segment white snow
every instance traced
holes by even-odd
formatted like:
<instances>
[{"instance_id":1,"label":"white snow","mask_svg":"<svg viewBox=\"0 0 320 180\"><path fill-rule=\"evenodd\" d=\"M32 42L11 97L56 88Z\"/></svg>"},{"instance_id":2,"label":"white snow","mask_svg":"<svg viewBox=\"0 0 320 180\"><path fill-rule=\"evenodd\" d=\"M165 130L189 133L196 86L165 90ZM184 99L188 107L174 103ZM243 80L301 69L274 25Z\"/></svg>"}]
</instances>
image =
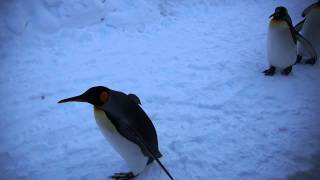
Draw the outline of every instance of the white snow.
<instances>
[{"instance_id":1,"label":"white snow","mask_svg":"<svg viewBox=\"0 0 320 180\"><path fill-rule=\"evenodd\" d=\"M0 144L0 179L105 179L114 173L129 170L124 162L102 135L94 119L91 105L77 103L57 104L57 100L79 94L92 86L101 85L128 93L138 94L144 109L152 119L157 130L159 140L160 150L163 155L162 161L176 179L233 180L319 179L320 145L319 97L320 88L319 63L314 66L300 65L293 67L293 74L287 77L278 74L273 77L265 77L261 72L269 67L266 57L266 37L268 26L268 18L276 6L283 5L287 7L294 22L299 22L302 10L314 1L297 0L275 1L249 0L245 1L192 0L186 1L170 0L105 0L99 1L79 0L65 1L57 0L1 1L0 6ZM136 180L168 179L157 164L153 164L142 174Z\"/></svg>"}]
</instances>

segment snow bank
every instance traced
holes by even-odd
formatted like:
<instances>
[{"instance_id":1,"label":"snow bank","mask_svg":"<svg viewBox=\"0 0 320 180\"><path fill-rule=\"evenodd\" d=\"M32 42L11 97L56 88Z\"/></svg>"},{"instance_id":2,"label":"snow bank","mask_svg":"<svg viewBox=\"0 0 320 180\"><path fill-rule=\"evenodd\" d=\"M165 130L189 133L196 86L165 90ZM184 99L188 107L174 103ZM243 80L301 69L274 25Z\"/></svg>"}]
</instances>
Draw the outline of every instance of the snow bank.
<instances>
[{"instance_id":1,"label":"snow bank","mask_svg":"<svg viewBox=\"0 0 320 180\"><path fill-rule=\"evenodd\" d=\"M84 27L90 25L104 22L108 25L117 27L132 26L143 26L144 23L147 23L155 19L155 17L160 15L156 8L154 8L155 3L151 1L141 0L132 1L130 0L124 0L120 1L116 0L71 0L67 1L57 0L42 0L20 1L17 0L13 1L4 1L1 7L2 14L1 12L2 27L6 30L18 35L22 34L29 29L36 31L47 33L57 32L61 27Z\"/></svg>"},{"instance_id":2,"label":"snow bank","mask_svg":"<svg viewBox=\"0 0 320 180\"><path fill-rule=\"evenodd\" d=\"M125 29L139 29L143 28L147 25L158 20L162 17L176 15L181 8L181 6L188 7L192 7L201 5L208 6L231 5L236 3L232 1L204 0L197 1L195 0L186 1L170 0L172 1L162 0L86 0L70 0L66 1L60 0L29 0L27 1L13 0L2 2L0 15L1 27L3 30L8 31L17 35L21 35L28 30L37 31L44 33L53 33L62 28L79 28L99 23L104 23L108 26ZM189 13L197 13L197 11Z\"/></svg>"}]
</instances>

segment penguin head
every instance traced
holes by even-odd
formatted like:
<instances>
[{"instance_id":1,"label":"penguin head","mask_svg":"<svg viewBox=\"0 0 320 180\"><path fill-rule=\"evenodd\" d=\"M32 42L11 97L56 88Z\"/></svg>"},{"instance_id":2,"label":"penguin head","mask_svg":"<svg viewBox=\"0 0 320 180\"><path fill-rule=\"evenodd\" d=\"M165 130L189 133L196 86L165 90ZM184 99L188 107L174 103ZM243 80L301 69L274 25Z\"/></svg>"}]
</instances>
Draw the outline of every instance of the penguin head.
<instances>
[{"instance_id":1,"label":"penguin head","mask_svg":"<svg viewBox=\"0 0 320 180\"><path fill-rule=\"evenodd\" d=\"M313 4L312 4L305 9L302 14L302 18L303 16L305 18L308 13L313 9L320 9L320 0L318 0L318 1Z\"/></svg>"},{"instance_id":2,"label":"penguin head","mask_svg":"<svg viewBox=\"0 0 320 180\"><path fill-rule=\"evenodd\" d=\"M82 94L80 95L64 99L59 101L58 103L73 102L86 102L91 104L97 107L101 107L103 105L107 102L110 94L110 89L107 88L102 86L97 86L89 89Z\"/></svg>"},{"instance_id":3,"label":"penguin head","mask_svg":"<svg viewBox=\"0 0 320 180\"><path fill-rule=\"evenodd\" d=\"M277 20L284 20L285 18L288 14L288 12L286 8L282 6L278 6L280 7L275 8L275 12L271 15L268 17L271 18L272 16L272 19Z\"/></svg>"}]
</instances>

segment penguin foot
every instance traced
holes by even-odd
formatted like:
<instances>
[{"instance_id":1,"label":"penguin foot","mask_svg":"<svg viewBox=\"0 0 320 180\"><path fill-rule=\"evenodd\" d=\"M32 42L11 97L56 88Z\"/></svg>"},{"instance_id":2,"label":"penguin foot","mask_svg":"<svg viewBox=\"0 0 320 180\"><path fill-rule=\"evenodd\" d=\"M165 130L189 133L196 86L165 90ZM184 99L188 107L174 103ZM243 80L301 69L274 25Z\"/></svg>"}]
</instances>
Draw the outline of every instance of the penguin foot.
<instances>
[{"instance_id":1,"label":"penguin foot","mask_svg":"<svg viewBox=\"0 0 320 180\"><path fill-rule=\"evenodd\" d=\"M302 58L302 56L301 55L297 55L296 61L295 64L301 64Z\"/></svg>"},{"instance_id":2,"label":"penguin foot","mask_svg":"<svg viewBox=\"0 0 320 180\"><path fill-rule=\"evenodd\" d=\"M113 175L108 178L110 178L116 180L130 180L134 178L135 177L137 177L131 172L127 172L129 173L116 173Z\"/></svg>"},{"instance_id":3,"label":"penguin foot","mask_svg":"<svg viewBox=\"0 0 320 180\"><path fill-rule=\"evenodd\" d=\"M314 65L316 63L316 59L314 58L313 58L306 60L305 64L306 63L307 64Z\"/></svg>"},{"instance_id":4,"label":"penguin foot","mask_svg":"<svg viewBox=\"0 0 320 180\"><path fill-rule=\"evenodd\" d=\"M270 67L270 68L262 72L267 76L273 76L275 74L276 68L273 66Z\"/></svg>"},{"instance_id":5,"label":"penguin foot","mask_svg":"<svg viewBox=\"0 0 320 180\"><path fill-rule=\"evenodd\" d=\"M288 75L290 74L292 70L292 66L290 66L286 68L282 71L282 74L287 76Z\"/></svg>"}]
</instances>

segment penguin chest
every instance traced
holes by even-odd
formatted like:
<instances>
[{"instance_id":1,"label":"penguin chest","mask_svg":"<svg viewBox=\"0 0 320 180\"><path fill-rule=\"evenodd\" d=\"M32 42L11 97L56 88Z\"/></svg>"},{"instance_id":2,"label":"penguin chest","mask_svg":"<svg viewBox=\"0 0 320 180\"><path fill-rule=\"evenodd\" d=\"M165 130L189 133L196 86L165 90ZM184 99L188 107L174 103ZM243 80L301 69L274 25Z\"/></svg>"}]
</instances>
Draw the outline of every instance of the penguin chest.
<instances>
[{"instance_id":1,"label":"penguin chest","mask_svg":"<svg viewBox=\"0 0 320 180\"><path fill-rule=\"evenodd\" d=\"M269 63L274 66L280 68L285 68L294 64L296 59L296 45L290 30L289 27L286 22L282 21L284 22L271 22L269 26L268 36L267 51L267 55Z\"/></svg>"},{"instance_id":2,"label":"penguin chest","mask_svg":"<svg viewBox=\"0 0 320 180\"><path fill-rule=\"evenodd\" d=\"M95 107L94 108L94 115L97 123L100 129L104 136L109 142L113 147L127 163L129 167L134 172L132 173L137 174L141 172L145 167L148 161L148 158L144 156L139 146L134 143L130 141L120 134L116 128L107 116L105 112Z\"/></svg>"}]
</instances>

